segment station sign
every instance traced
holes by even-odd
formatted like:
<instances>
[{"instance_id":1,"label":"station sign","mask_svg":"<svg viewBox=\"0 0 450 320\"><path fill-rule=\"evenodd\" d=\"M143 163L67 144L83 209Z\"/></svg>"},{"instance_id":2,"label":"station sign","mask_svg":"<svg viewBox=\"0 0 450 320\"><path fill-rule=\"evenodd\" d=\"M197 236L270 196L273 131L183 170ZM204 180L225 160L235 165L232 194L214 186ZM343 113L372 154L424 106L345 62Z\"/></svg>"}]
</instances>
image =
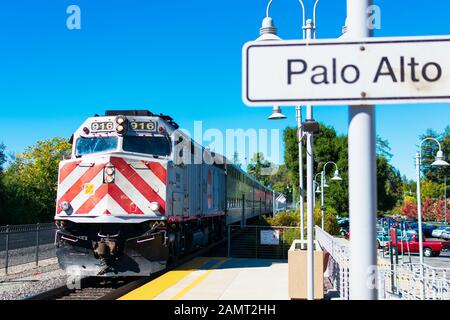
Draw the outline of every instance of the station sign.
<instances>
[{"instance_id":1,"label":"station sign","mask_svg":"<svg viewBox=\"0 0 450 320\"><path fill-rule=\"evenodd\" d=\"M326 105L350 105L383 104L450 102L450 36L440 37L427 37L379 38L368 38L361 41L352 41L336 39L332 40L294 41L256 41L245 44L243 48L243 102L249 106L298 105L303 104Z\"/></svg>"}]
</instances>

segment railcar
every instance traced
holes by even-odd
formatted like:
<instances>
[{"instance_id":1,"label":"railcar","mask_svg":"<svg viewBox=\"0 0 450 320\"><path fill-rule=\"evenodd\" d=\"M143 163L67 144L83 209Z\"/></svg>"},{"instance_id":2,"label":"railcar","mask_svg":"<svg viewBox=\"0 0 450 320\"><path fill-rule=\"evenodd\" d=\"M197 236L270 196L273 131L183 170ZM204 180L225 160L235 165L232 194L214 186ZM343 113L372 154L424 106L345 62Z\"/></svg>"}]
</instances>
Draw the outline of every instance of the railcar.
<instances>
[{"instance_id":1,"label":"railcar","mask_svg":"<svg viewBox=\"0 0 450 320\"><path fill-rule=\"evenodd\" d=\"M272 212L272 191L247 174L239 167L229 162L224 156L211 152L195 142L182 132L170 116L154 114L145 110L124 110L120 111L107 111L105 115L88 118L71 137L73 147L70 159L60 161L55 221L58 228L55 239L59 264L66 272L94 276L137 276L148 275L163 270L168 262L224 237L227 224L242 223L248 219Z\"/></svg>"}]
</instances>

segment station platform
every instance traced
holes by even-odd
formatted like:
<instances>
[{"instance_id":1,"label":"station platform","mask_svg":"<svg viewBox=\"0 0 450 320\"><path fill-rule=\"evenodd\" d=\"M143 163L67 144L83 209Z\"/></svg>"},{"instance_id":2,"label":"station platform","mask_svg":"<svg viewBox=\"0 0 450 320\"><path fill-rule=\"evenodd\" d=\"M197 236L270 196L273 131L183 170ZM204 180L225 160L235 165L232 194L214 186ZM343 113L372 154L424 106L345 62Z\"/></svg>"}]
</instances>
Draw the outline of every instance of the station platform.
<instances>
[{"instance_id":1,"label":"station platform","mask_svg":"<svg viewBox=\"0 0 450 320\"><path fill-rule=\"evenodd\" d=\"M288 265L287 260L217 258L209 258L201 257L193 260L184 265L157 278L119 298L119 300L288 300Z\"/></svg>"}]
</instances>

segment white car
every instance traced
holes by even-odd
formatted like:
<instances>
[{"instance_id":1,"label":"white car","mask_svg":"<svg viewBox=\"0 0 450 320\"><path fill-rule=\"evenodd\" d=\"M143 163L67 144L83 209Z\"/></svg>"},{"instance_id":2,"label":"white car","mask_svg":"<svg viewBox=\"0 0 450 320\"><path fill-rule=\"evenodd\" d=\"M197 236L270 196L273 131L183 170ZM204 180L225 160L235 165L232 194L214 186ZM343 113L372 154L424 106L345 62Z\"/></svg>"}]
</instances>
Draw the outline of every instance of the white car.
<instances>
[{"instance_id":1,"label":"white car","mask_svg":"<svg viewBox=\"0 0 450 320\"><path fill-rule=\"evenodd\" d=\"M449 227L441 226L443 227L439 227L433 230L431 235L435 238L441 238L443 233L446 232L446 233L450 233L450 227Z\"/></svg>"},{"instance_id":2,"label":"white car","mask_svg":"<svg viewBox=\"0 0 450 320\"><path fill-rule=\"evenodd\" d=\"M442 232L440 238L447 240L450 240L450 230L446 230ZM449 227L448 229L450 229Z\"/></svg>"}]
</instances>

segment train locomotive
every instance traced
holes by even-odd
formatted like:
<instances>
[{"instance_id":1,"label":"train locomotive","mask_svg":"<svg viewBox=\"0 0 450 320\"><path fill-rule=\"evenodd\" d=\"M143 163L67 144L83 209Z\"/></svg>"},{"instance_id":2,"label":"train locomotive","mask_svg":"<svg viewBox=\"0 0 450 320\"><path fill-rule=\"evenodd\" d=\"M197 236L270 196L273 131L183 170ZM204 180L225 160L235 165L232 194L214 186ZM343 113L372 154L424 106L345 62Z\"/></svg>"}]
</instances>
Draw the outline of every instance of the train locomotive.
<instances>
[{"instance_id":1,"label":"train locomotive","mask_svg":"<svg viewBox=\"0 0 450 320\"><path fill-rule=\"evenodd\" d=\"M247 174L238 166L231 163L223 156L212 152L198 144L182 132L170 116L154 114L145 110L106 111L104 116L95 116L87 119L71 138L72 147L71 158L60 162L55 220L57 227L55 239L58 262L66 272L93 276L145 276L165 269L168 261L174 261L186 254L226 236L227 224L242 223L248 219L273 212L273 195L272 191Z\"/></svg>"}]
</instances>

